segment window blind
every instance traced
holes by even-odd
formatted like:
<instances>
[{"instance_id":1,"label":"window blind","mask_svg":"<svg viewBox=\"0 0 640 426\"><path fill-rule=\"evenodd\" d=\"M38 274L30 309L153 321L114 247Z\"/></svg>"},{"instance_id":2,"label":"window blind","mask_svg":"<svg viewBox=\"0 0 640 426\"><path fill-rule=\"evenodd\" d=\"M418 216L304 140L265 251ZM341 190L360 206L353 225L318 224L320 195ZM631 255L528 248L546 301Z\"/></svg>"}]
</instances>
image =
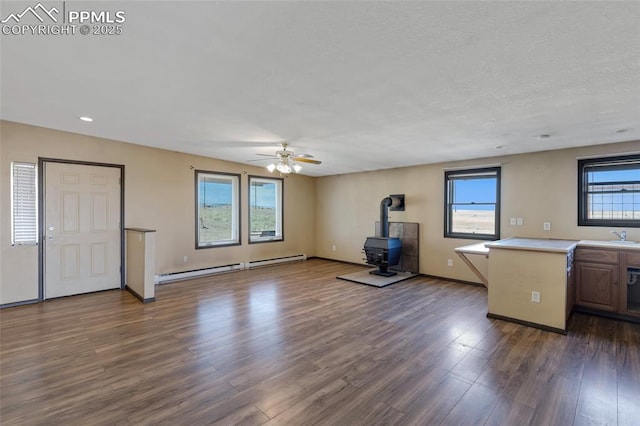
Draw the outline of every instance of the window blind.
<instances>
[{"instance_id":1,"label":"window blind","mask_svg":"<svg viewBox=\"0 0 640 426\"><path fill-rule=\"evenodd\" d=\"M36 184L37 174L36 164L13 162L12 167L11 195L12 205L11 211L12 215L11 221L12 227L12 245L37 244L38 240L37 219L37 188Z\"/></svg>"}]
</instances>

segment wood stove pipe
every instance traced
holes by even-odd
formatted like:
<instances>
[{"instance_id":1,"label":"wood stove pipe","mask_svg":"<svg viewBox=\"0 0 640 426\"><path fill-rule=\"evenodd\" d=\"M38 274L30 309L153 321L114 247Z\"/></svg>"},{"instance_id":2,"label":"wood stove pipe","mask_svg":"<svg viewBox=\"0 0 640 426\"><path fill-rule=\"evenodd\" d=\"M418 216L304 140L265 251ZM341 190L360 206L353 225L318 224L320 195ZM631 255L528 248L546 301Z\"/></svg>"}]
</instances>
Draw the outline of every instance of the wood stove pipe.
<instances>
[{"instance_id":1,"label":"wood stove pipe","mask_svg":"<svg viewBox=\"0 0 640 426\"><path fill-rule=\"evenodd\" d=\"M388 209L391 208L391 210L404 211L404 194L397 195L391 195L383 199L380 203L380 215L381 237L389 237L389 228L388 213Z\"/></svg>"},{"instance_id":2,"label":"wood stove pipe","mask_svg":"<svg viewBox=\"0 0 640 426\"><path fill-rule=\"evenodd\" d=\"M380 219L381 233L381 237L389 237L388 209L393 203L392 197L387 197L380 201Z\"/></svg>"}]
</instances>

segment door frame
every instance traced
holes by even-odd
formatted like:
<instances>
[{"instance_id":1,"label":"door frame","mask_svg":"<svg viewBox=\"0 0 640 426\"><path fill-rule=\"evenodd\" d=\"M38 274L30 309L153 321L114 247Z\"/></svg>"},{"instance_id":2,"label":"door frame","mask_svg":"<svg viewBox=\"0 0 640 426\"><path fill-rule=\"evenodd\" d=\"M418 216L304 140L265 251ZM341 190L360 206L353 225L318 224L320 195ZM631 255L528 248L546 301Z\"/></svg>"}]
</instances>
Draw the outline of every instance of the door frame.
<instances>
[{"instance_id":1,"label":"door frame","mask_svg":"<svg viewBox=\"0 0 640 426\"><path fill-rule=\"evenodd\" d=\"M38 253L38 301L44 301L45 269L45 264L44 262L46 237L45 212L45 187L46 183L45 172L46 163L61 163L73 165L81 165L116 168L120 169L120 271L120 289L125 289L125 270L124 265L125 261L124 218L124 210L125 194L124 190L125 178L125 166L121 164L103 163L51 158L43 157L38 157L38 181L37 185L38 197L38 226L40 238Z\"/></svg>"}]
</instances>

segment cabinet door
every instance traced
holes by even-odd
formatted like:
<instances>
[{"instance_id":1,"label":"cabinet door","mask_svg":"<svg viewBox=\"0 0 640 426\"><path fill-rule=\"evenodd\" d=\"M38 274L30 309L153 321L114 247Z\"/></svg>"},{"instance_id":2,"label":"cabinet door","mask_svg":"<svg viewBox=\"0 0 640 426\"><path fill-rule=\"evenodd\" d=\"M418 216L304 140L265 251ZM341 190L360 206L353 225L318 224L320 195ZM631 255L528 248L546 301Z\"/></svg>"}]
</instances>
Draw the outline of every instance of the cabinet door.
<instances>
[{"instance_id":1,"label":"cabinet door","mask_svg":"<svg viewBox=\"0 0 640 426\"><path fill-rule=\"evenodd\" d=\"M576 280L577 280L575 304L582 306L605 311L617 311L618 289L618 265L597 264L593 263L576 262Z\"/></svg>"}]
</instances>

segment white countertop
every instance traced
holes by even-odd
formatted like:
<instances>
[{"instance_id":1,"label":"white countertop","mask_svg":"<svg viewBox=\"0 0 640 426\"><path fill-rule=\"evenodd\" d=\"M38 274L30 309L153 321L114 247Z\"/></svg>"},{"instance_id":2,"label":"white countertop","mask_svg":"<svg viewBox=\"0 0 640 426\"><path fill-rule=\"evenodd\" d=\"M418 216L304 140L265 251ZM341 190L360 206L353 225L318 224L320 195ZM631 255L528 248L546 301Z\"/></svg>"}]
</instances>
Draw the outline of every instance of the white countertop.
<instances>
[{"instance_id":1,"label":"white countertop","mask_svg":"<svg viewBox=\"0 0 640 426\"><path fill-rule=\"evenodd\" d=\"M488 255L490 249L487 247L485 241L481 243L477 243L465 246L455 248L454 251L458 253L471 254Z\"/></svg>"},{"instance_id":2,"label":"white countertop","mask_svg":"<svg viewBox=\"0 0 640 426\"><path fill-rule=\"evenodd\" d=\"M573 240L549 239L525 238L519 238L515 237L491 242L482 242L455 248L454 250L477 276L485 286L488 286L488 281L480 271L467 259L466 255L483 255L488 258L490 249L502 249L547 252L562 254L566 254L570 252L578 246L585 247L592 247L612 249L635 250L640 251L640 244L628 242L583 240L579 241Z\"/></svg>"},{"instance_id":3,"label":"white countertop","mask_svg":"<svg viewBox=\"0 0 640 426\"><path fill-rule=\"evenodd\" d=\"M567 253L574 249L579 242L575 240L545 239L527 238L518 238L516 237L485 243L485 247L492 249L513 249L518 250L541 251L550 252Z\"/></svg>"},{"instance_id":4,"label":"white countertop","mask_svg":"<svg viewBox=\"0 0 640 426\"><path fill-rule=\"evenodd\" d=\"M620 241L607 241L585 240L581 240L578 244L578 246L585 247L595 247L613 249L636 250L640 251L640 243L627 241L626 242Z\"/></svg>"},{"instance_id":5,"label":"white countertop","mask_svg":"<svg viewBox=\"0 0 640 426\"><path fill-rule=\"evenodd\" d=\"M514 249L519 250L542 251L566 253L572 250L577 246L582 247L593 247L611 249L634 250L640 251L640 243L634 242L608 241L584 240L577 241L573 240L549 239L525 238L514 237L496 241L484 243L484 246L490 249ZM461 247L462 250L469 248L472 253L476 245Z\"/></svg>"}]
</instances>

